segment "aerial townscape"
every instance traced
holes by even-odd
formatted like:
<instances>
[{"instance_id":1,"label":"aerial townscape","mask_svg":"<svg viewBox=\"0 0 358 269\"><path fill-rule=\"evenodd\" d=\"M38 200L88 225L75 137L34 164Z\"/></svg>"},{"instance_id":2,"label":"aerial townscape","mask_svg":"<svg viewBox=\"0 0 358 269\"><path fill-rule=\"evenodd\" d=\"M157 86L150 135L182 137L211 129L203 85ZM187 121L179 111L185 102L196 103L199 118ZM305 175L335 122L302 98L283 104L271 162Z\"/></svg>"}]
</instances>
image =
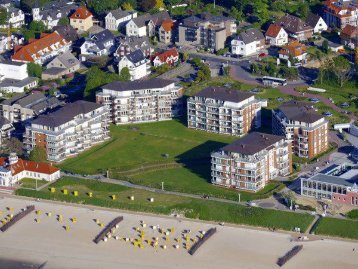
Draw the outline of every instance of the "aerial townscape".
<instances>
[{"instance_id":1,"label":"aerial townscape","mask_svg":"<svg viewBox=\"0 0 358 269\"><path fill-rule=\"evenodd\" d=\"M39 0L0 0L0 268L54 268L199 269L266 268L358 269L358 0Z\"/></svg>"}]
</instances>

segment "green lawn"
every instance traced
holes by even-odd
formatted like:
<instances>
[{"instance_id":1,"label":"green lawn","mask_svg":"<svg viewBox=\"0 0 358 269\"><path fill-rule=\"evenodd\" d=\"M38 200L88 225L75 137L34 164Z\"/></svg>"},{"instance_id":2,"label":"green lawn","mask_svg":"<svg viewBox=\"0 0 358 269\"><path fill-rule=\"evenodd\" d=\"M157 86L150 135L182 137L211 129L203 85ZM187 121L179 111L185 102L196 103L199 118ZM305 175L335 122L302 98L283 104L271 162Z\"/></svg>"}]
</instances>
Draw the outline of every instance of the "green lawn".
<instances>
[{"instance_id":1,"label":"green lawn","mask_svg":"<svg viewBox=\"0 0 358 269\"><path fill-rule=\"evenodd\" d=\"M239 194L237 190L224 188L213 185L209 182L211 178L210 173L210 162L206 165L201 164L201 165L182 167L184 168L175 168L149 172L127 178L129 181L133 183L160 189L161 187L161 182L164 182L164 189L166 190L203 195L205 194L210 196L238 201L239 199ZM240 192L241 197L240 198L243 201L266 198L272 195L273 192L281 189L285 186L278 182L271 182L263 189L256 193Z\"/></svg>"},{"instance_id":2,"label":"green lawn","mask_svg":"<svg viewBox=\"0 0 358 269\"><path fill-rule=\"evenodd\" d=\"M358 221L354 220L344 220L331 218L327 218L325 217L320 220L314 232L317 234L335 236L343 237L348 238L358 239Z\"/></svg>"},{"instance_id":3,"label":"green lawn","mask_svg":"<svg viewBox=\"0 0 358 269\"><path fill-rule=\"evenodd\" d=\"M233 141L238 138L224 135L220 135L189 129L179 120L166 121L142 124L118 126L111 126L111 140L87 151L74 158L71 158L63 162L60 166L63 170L86 174L93 174L110 169L123 171L133 169L145 165L206 158L210 158L210 152L219 148Z\"/></svg>"},{"instance_id":4,"label":"green lawn","mask_svg":"<svg viewBox=\"0 0 358 269\"><path fill-rule=\"evenodd\" d=\"M36 189L36 180L34 179L29 178L25 178L21 180L21 187L25 188L29 188ZM48 183L48 181L44 180L37 180L37 186L38 188Z\"/></svg>"},{"instance_id":5,"label":"green lawn","mask_svg":"<svg viewBox=\"0 0 358 269\"><path fill-rule=\"evenodd\" d=\"M43 199L63 201L85 204L89 204L106 207L132 210L136 211L158 213L167 215L174 212L181 213L190 218L220 222L220 221L254 226L267 227L273 227L285 230L291 230L295 227L299 227L304 231L313 220L313 217L307 214L302 214L257 208L251 208L243 206L212 201L169 195L154 193L142 190L133 189L117 185L97 182L88 180L68 178L69 177L58 180L50 186L56 188L56 193L51 193L48 187L40 191L18 189L16 193L23 196L36 197ZM71 192L76 190L79 191L79 196L75 197ZM64 195L60 190L66 189L71 193ZM153 204L147 200L151 197L155 198ZM87 192L92 192L94 197L90 198L88 195ZM116 200L112 200L110 196L116 194ZM132 202L128 197L133 195L135 199Z\"/></svg>"}]
</instances>

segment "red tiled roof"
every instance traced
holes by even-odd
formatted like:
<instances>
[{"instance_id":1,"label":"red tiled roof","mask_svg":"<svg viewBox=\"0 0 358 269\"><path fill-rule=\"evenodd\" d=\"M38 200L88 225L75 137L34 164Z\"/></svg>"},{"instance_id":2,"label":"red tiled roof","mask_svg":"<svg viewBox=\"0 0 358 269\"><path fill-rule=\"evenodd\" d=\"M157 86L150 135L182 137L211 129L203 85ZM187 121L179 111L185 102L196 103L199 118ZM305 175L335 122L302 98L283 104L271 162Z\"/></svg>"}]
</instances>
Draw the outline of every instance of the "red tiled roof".
<instances>
[{"instance_id":1,"label":"red tiled roof","mask_svg":"<svg viewBox=\"0 0 358 269\"><path fill-rule=\"evenodd\" d=\"M12 173L12 175L15 175L21 172L26 171L27 171L46 174L50 175L60 170L59 169L51 165L44 163L38 163L36 162L19 159L18 158L18 162L14 164L9 166L10 169ZM0 158L0 166L5 166L6 164L7 158L1 157Z\"/></svg>"},{"instance_id":2,"label":"red tiled roof","mask_svg":"<svg viewBox=\"0 0 358 269\"><path fill-rule=\"evenodd\" d=\"M170 32L173 29L174 25L174 21L172 20L165 20L161 23L163 24L161 25L166 32Z\"/></svg>"},{"instance_id":3,"label":"red tiled roof","mask_svg":"<svg viewBox=\"0 0 358 269\"><path fill-rule=\"evenodd\" d=\"M93 15L86 7L82 6L81 6L79 7L78 7L76 11L70 16L70 19L86 19L91 16L93 16Z\"/></svg>"},{"instance_id":4,"label":"red tiled roof","mask_svg":"<svg viewBox=\"0 0 358 269\"><path fill-rule=\"evenodd\" d=\"M178 57L178 52L176 48L172 48L172 49L166 51L162 53L157 55L157 56L161 62L165 63L169 57Z\"/></svg>"},{"instance_id":5,"label":"red tiled roof","mask_svg":"<svg viewBox=\"0 0 358 269\"><path fill-rule=\"evenodd\" d=\"M54 33L45 34L41 34L41 35L40 39L31 39L27 45L21 46L16 46L14 50L14 55L12 56L12 60L33 62L35 59L41 56L39 53L42 50L47 48L49 51L53 51L54 49L50 47L58 42L61 46L67 45L65 44L67 43L63 37L56 32L52 32ZM33 55L35 55L34 59Z\"/></svg>"},{"instance_id":6,"label":"red tiled roof","mask_svg":"<svg viewBox=\"0 0 358 269\"><path fill-rule=\"evenodd\" d=\"M277 36L279 33L282 27L280 25L276 24L271 24L268 29L266 33L266 36L274 37L278 37Z\"/></svg>"},{"instance_id":7,"label":"red tiled roof","mask_svg":"<svg viewBox=\"0 0 358 269\"><path fill-rule=\"evenodd\" d=\"M307 49L305 45L301 43L296 40L293 41L289 43L280 50L279 53L285 55L290 55L294 57L296 57L306 53Z\"/></svg>"},{"instance_id":8,"label":"red tiled roof","mask_svg":"<svg viewBox=\"0 0 358 269\"><path fill-rule=\"evenodd\" d=\"M357 35L358 31L358 27L356 26L351 25L347 24L343 29L341 33L342 34L345 36L351 37L355 35Z\"/></svg>"}]
</instances>

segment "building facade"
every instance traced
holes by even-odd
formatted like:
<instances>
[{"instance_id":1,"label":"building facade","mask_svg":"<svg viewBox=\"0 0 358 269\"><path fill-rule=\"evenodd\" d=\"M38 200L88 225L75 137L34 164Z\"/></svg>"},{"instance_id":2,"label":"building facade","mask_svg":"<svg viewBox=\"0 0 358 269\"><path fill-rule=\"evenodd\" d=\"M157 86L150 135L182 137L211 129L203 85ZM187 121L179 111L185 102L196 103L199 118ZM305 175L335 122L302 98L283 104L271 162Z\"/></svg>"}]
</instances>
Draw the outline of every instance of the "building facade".
<instances>
[{"instance_id":1,"label":"building facade","mask_svg":"<svg viewBox=\"0 0 358 269\"><path fill-rule=\"evenodd\" d=\"M49 161L58 162L62 161L70 156L74 156L96 144L101 143L109 138L108 121L108 111L104 106L94 103L80 100L73 103L69 103L54 112L45 115L41 115L32 121L26 128L26 132L24 135L24 141L25 149L28 154L33 150L35 146L43 147L47 153L47 157Z\"/></svg>"},{"instance_id":2,"label":"building facade","mask_svg":"<svg viewBox=\"0 0 358 269\"><path fill-rule=\"evenodd\" d=\"M314 198L318 200L328 201L332 201L333 204L340 204L345 205L354 206L358 207L358 167L353 165L343 164L339 165L334 165L317 174L312 176L308 178L301 178L301 195Z\"/></svg>"},{"instance_id":3,"label":"building facade","mask_svg":"<svg viewBox=\"0 0 358 269\"><path fill-rule=\"evenodd\" d=\"M273 110L272 123L273 134L285 135L288 140L292 142L293 151L300 157L311 159L328 149L328 122L325 118L314 111L311 104L295 101L290 101L280 106L277 110Z\"/></svg>"},{"instance_id":4,"label":"building facade","mask_svg":"<svg viewBox=\"0 0 358 269\"><path fill-rule=\"evenodd\" d=\"M96 102L105 105L109 112L110 119L113 123L118 125L122 124L148 122L156 121L169 120L182 114L184 105L183 96L183 88L176 85L173 81L156 78L151 80L131 82L122 82L116 81L103 86L101 91L96 94Z\"/></svg>"},{"instance_id":5,"label":"building facade","mask_svg":"<svg viewBox=\"0 0 358 269\"><path fill-rule=\"evenodd\" d=\"M288 35L287 33L281 25L275 24L271 24L268 29L265 35L265 38L267 42L271 45L276 46L282 46L288 43Z\"/></svg>"},{"instance_id":6,"label":"building facade","mask_svg":"<svg viewBox=\"0 0 358 269\"><path fill-rule=\"evenodd\" d=\"M82 6L81 6L76 9L76 11L69 17L70 21L70 25L75 29L78 31L83 32L88 31L93 25L93 15L86 7Z\"/></svg>"},{"instance_id":7,"label":"building facade","mask_svg":"<svg viewBox=\"0 0 358 269\"><path fill-rule=\"evenodd\" d=\"M188 128L197 129L222 134L226 134L238 136L242 136L250 131L254 128L259 128L261 125L261 107L266 105L266 101L259 100L255 98L254 94L229 89L220 87L210 87L205 89L193 96L188 98L187 104Z\"/></svg>"},{"instance_id":8,"label":"building facade","mask_svg":"<svg viewBox=\"0 0 358 269\"><path fill-rule=\"evenodd\" d=\"M118 71L120 74L123 68L128 68L129 70L130 76L130 80L132 81L140 79L150 74L151 72L150 66L150 62L145 56L143 52L139 49L135 51L123 56L119 61L118 66Z\"/></svg>"},{"instance_id":9,"label":"building facade","mask_svg":"<svg viewBox=\"0 0 358 269\"><path fill-rule=\"evenodd\" d=\"M332 28L338 28L343 29L347 25L351 25L357 27L358 25L358 2L354 0L327 0L324 4L324 19L328 26Z\"/></svg>"},{"instance_id":10,"label":"building facade","mask_svg":"<svg viewBox=\"0 0 358 269\"><path fill-rule=\"evenodd\" d=\"M306 22L295 16L288 14L287 14L281 18L275 23L281 25L289 35L289 36L298 40L298 41L302 41L307 40L312 37L314 32L314 28Z\"/></svg>"},{"instance_id":11,"label":"building facade","mask_svg":"<svg viewBox=\"0 0 358 269\"><path fill-rule=\"evenodd\" d=\"M211 169L212 183L220 186L242 190L254 191L255 192L265 187L268 181L280 176L286 176L292 172L292 158L290 142L286 141L284 137L256 132L252 132L246 136L230 144L211 154Z\"/></svg>"},{"instance_id":12,"label":"building facade","mask_svg":"<svg viewBox=\"0 0 358 269\"><path fill-rule=\"evenodd\" d=\"M113 10L108 12L108 13L105 17L105 28L112 31L119 31L121 26L132 19L137 17L137 11L126 11L119 9L115 10Z\"/></svg>"},{"instance_id":13,"label":"building facade","mask_svg":"<svg viewBox=\"0 0 358 269\"><path fill-rule=\"evenodd\" d=\"M244 56L253 55L251 54L259 53L265 46L265 38L261 31L255 28L253 28L242 32L231 41L231 48L232 54Z\"/></svg>"}]
</instances>

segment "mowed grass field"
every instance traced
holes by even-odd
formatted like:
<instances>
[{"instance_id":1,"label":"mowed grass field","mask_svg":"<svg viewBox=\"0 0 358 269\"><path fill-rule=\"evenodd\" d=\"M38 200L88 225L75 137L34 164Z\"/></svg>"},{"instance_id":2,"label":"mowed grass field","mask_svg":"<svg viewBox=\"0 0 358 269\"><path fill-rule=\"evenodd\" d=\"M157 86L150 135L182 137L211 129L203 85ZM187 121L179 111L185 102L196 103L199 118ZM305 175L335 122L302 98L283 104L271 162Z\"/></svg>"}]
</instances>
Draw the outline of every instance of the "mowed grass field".
<instances>
[{"instance_id":1,"label":"mowed grass field","mask_svg":"<svg viewBox=\"0 0 358 269\"><path fill-rule=\"evenodd\" d=\"M199 195L208 195L210 196L238 201L239 200L244 201L267 198L272 195L274 191L280 191L284 186L284 184L277 182L271 182L263 189L255 193L245 192L239 192L233 189L229 189L209 184L211 177L210 163L203 165L187 165L181 168L175 168L149 172L130 177L127 179L132 183L160 189L163 181L165 190L172 191L196 194Z\"/></svg>"},{"instance_id":2,"label":"mowed grass field","mask_svg":"<svg viewBox=\"0 0 358 269\"><path fill-rule=\"evenodd\" d=\"M327 218L325 217L320 220L315 230L315 234L334 236L342 237L347 238L358 239L358 221L356 220L346 220L331 218Z\"/></svg>"},{"instance_id":3,"label":"mowed grass field","mask_svg":"<svg viewBox=\"0 0 358 269\"><path fill-rule=\"evenodd\" d=\"M314 218L308 214L303 214L258 208L206 200L170 195L155 193L126 187L113 184L103 183L89 180L77 179L67 177L59 180L41 191L22 189L17 189L17 195L32 197L37 197L43 199L62 201L113 208L126 209L141 212L148 212L168 215L172 213L179 213L188 218L220 222L224 222L271 228L273 227L284 230L292 230L296 227L300 227L303 231L307 228ZM70 193L65 195L60 191L66 188ZM78 191L80 196L74 196L72 191ZM51 187L57 188L55 193L50 192ZM111 198L112 194L116 195L116 201ZM154 202L148 202L150 197L154 198ZM88 192L92 192L93 197L89 197ZM130 196L134 196L134 201L129 199Z\"/></svg>"},{"instance_id":4,"label":"mowed grass field","mask_svg":"<svg viewBox=\"0 0 358 269\"><path fill-rule=\"evenodd\" d=\"M76 157L66 160L59 165L61 169L77 173L86 174L104 173L108 169L124 171L147 165L205 158L210 158L210 153L233 141L238 138L224 135L220 135L189 129L179 120L166 121L141 124L118 126L111 125L111 140L92 148Z\"/></svg>"}]
</instances>

